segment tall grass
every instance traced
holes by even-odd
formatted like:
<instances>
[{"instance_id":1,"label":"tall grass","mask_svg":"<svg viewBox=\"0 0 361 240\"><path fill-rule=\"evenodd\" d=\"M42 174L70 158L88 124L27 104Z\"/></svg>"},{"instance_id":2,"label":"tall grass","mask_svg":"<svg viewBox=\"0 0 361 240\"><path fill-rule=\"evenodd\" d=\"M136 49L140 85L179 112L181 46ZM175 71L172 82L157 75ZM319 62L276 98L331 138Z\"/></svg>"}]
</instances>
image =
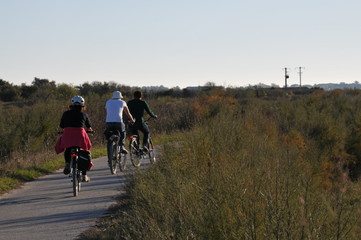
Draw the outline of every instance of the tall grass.
<instances>
[{"instance_id":1,"label":"tall grass","mask_svg":"<svg viewBox=\"0 0 361 240\"><path fill-rule=\"evenodd\" d=\"M124 208L120 208L107 230L100 233L93 232L89 239L328 239L357 239L361 232L360 221L360 204L361 192L360 185L349 180L345 165L349 159L345 146L349 132L344 130L350 128L352 119L335 113L342 105L340 96L336 97L335 105L328 107L323 96L295 101L284 100L272 101L249 100L244 104L222 104L221 101L209 102L211 108L191 131L178 136L172 143L164 145L163 154L159 163L146 172L137 174L127 190L129 198Z\"/></svg>"},{"instance_id":2,"label":"tall grass","mask_svg":"<svg viewBox=\"0 0 361 240\"><path fill-rule=\"evenodd\" d=\"M9 190L13 188L23 181L32 180L55 169L62 167L64 160L62 154L55 157L54 145L59 136L58 133L61 114L68 109L69 100L73 96L79 94L76 90L66 85L58 86L58 93L44 98L44 95L39 93L39 101L16 102L0 104L0 193ZM193 115L189 108L188 101L182 101L167 98L158 101L150 100L149 103L153 110L159 117L157 121L151 122L152 136L164 132L170 133L174 129L186 129L191 127ZM111 96L111 91L105 95L96 94L90 91L85 97L86 105L86 112L89 116L91 120L93 129L97 132L90 138L95 148L104 148L105 140L103 133L105 129L105 103ZM60 160L56 162L56 168L47 166L52 160L58 156ZM178 108L183 109L180 112Z\"/></svg>"},{"instance_id":3,"label":"tall grass","mask_svg":"<svg viewBox=\"0 0 361 240\"><path fill-rule=\"evenodd\" d=\"M167 97L148 100L159 119L151 124L152 134L166 135L168 142L162 141L162 153L159 163L145 172L138 172L127 188L127 197L107 226L105 231L91 233L88 239L300 239L356 239L360 234L360 186L357 180L361 172L361 104L360 91L335 91L327 93L316 91L305 96L285 95L282 91L271 96L269 91L243 91L232 96L223 90L216 89L191 99L174 99ZM54 155L53 148L57 136L56 131L61 113L68 108L64 101L49 101L45 104L41 102L31 107L24 106L8 108L2 105L0 117L1 136L0 141L0 184L12 185L14 179L34 178L44 164ZM86 99L88 107L87 111L97 132L93 143L101 147L104 140L102 134L104 127L104 106L107 96L90 93Z\"/></svg>"}]
</instances>

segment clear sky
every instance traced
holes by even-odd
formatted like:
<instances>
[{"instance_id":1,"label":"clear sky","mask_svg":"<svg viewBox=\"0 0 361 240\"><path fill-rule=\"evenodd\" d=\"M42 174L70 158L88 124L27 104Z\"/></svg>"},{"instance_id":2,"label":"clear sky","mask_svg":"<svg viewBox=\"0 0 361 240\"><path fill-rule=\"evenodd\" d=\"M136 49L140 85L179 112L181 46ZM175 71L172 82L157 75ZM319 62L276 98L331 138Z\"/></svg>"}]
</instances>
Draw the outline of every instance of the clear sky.
<instances>
[{"instance_id":1,"label":"clear sky","mask_svg":"<svg viewBox=\"0 0 361 240\"><path fill-rule=\"evenodd\" d=\"M112 81L130 86L153 86L180 87L204 85L207 81L224 86L246 86L260 83L284 86L284 67L290 69L288 85L299 84L298 67L302 67L302 84L332 83L361 81L360 61L361 53L361 0L305 0L301 1L285 0L113 0L0 0L0 79L19 85L23 83L30 84L35 77L46 79L60 83L78 84L95 81L106 82Z\"/></svg>"}]
</instances>

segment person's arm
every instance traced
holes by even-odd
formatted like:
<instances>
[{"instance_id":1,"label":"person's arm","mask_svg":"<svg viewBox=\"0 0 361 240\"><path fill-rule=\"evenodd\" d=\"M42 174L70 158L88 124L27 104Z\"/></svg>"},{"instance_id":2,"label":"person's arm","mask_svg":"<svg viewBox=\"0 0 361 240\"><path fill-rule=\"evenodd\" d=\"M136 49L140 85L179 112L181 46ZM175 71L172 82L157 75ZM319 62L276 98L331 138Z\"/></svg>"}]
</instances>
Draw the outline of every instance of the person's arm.
<instances>
[{"instance_id":1,"label":"person's arm","mask_svg":"<svg viewBox=\"0 0 361 240\"><path fill-rule=\"evenodd\" d=\"M94 132L93 131L93 130L91 126L91 122L87 114L84 114L85 118L85 123L86 129L85 127L86 131Z\"/></svg>"},{"instance_id":2,"label":"person's arm","mask_svg":"<svg viewBox=\"0 0 361 240\"><path fill-rule=\"evenodd\" d=\"M129 109L126 105L123 110L128 118L130 119L131 123L134 123L135 121L129 110Z\"/></svg>"},{"instance_id":3,"label":"person's arm","mask_svg":"<svg viewBox=\"0 0 361 240\"><path fill-rule=\"evenodd\" d=\"M145 100L144 102L144 108L149 115L154 118L157 118L157 115L153 113L149 107L149 106Z\"/></svg>"}]
</instances>

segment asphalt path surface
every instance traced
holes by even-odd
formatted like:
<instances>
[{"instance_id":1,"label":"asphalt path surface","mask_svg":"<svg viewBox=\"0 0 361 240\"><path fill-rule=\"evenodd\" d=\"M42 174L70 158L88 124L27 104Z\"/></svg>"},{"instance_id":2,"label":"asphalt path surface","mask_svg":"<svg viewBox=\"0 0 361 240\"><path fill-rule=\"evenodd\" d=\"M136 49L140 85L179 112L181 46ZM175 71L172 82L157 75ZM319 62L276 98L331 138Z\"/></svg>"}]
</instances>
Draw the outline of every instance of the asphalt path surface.
<instances>
[{"instance_id":1,"label":"asphalt path surface","mask_svg":"<svg viewBox=\"0 0 361 240\"><path fill-rule=\"evenodd\" d=\"M0 240L34 239L39 240L72 240L77 238L80 233L95 225L97 218L105 215L109 207L116 202L115 197L122 193L124 185L132 173L133 167L130 165L127 166L128 171L122 172L117 171L116 175L111 175L105 156L97 159L93 159L94 167L88 174L92 180L88 183L82 183L81 190L78 197L73 196L71 179L63 174L61 170L40 178L34 181L24 184L21 188L0 196Z\"/></svg>"}]
</instances>

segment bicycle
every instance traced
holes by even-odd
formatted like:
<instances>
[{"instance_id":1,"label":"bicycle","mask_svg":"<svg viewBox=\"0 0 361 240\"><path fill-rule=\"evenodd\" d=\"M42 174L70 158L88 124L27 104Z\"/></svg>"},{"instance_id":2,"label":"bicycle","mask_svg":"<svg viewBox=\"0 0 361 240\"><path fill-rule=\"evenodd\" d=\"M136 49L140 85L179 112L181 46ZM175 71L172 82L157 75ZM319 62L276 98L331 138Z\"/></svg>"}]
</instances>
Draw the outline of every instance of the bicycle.
<instances>
[{"instance_id":1,"label":"bicycle","mask_svg":"<svg viewBox=\"0 0 361 240\"><path fill-rule=\"evenodd\" d=\"M78 147L71 147L70 149L71 162L70 160L71 171L69 175L70 176L72 177L73 193L74 196L78 196L79 193L81 188L82 171L79 170L78 166L79 152L80 148Z\"/></svg>"},{"instance_id":2,"label":"bicycle","mask_svg":"<svg viewBox=\"0 0 361 240\"><path fill-rule=\"evenodd\" d=\"M68 176L72 178L72 183L73 195L74 197L78 196L81 189L82 175L82 170L79 169L79 153L81 149L80 147L74 146L69 148L70 150L70 162L71 170ZM94 131L85 131L89 134L94 134ZM62 134L62 132L59 132L59 134Z\"/></svg>"},{"instance_id":3,"label":"bicycle","mask_svg":"<svg viewBox=\"0 0 361 240\"><path fill-rule=\"evenodd\" d=\"M143 159L148 155L151 164L154 164L156 161L156 156L154 147L153 142L151 138L151 136L149 136L147 145L146 146L148 150L144 151L141 147L140 149L140 138L139 134L134 134L128 137L129 141L130 139L129 146L129 152L131 161L134 167L138 167L141 165L142 159ZM153 118L154 117L149 117L148 119L143 122L148 122L149 120Z\"/></svg>"},{"instance_id":4,"label":"bicycle","mask_svg":"<svg viewBox=\"0 0 361 240\"><path fill-rule=\"evenodd\" d=\"M119 141L120 136L120 132L117 130L109 130L108 133L110 136L107 145L108 161L111 173L111 174L115 174L117 170L117 166L118 164L119 168L120 171L124 171L126 168L127 154L122 152L120 147L118 143Z\"/></svg>"}]
</instances>

